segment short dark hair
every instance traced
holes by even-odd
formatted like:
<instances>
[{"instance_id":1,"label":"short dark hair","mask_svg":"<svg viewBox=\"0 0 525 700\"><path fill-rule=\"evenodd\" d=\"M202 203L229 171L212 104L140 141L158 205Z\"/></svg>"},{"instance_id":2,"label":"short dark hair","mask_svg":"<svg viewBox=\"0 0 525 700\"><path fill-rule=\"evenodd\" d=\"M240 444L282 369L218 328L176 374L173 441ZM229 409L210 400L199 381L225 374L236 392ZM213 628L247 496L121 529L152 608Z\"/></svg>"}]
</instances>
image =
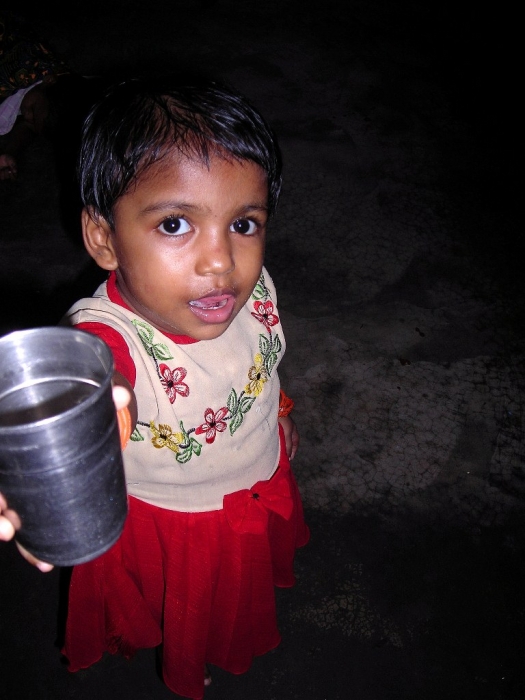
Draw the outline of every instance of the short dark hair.
<instances>
[{"instance_id":1,"label":"short dark hair","mask_svg":"<svg viewBox=\"0 0 525 700\"><path fill-rule=\"evenodd\" d=\"M245 98L230 87L211 79L196 78L182 82L178 79L164 77L159 79L133 78L112 86L90 111L83 126L78 172L81 196L84 206L91 208L94 214L103 216L110 226L114 226L113 211L115 203L146 168L176 148L184 155L195 158L208 165L211 157L215 155L240 161L251 161L259 165L267 174L269 214L274 212L281 191L282 169L281 154L275 135L259 112Z\"/></svg>"}]
</instances>

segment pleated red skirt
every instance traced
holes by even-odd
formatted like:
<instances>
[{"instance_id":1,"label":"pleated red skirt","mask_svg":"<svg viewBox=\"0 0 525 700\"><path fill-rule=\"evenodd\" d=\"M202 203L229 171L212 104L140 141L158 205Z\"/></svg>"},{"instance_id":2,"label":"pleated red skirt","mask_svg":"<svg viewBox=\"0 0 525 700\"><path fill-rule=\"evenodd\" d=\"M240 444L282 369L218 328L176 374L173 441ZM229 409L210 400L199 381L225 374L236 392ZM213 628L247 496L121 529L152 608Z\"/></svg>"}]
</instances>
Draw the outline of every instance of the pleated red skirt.
<instances>
[{"instance_id":1,"label":"pleated red skirt","mask_svg":"<svg viewBox=\"0 0 525 700\"><path fill-rule=\"evenodd\" d=\"M158 508L130 496L128 517L121 537L111 549L96 560L74 567L71 581L64 653L73 672L99 661L104 652L120 653L129 658L139 649L162 645L162 663L164 682L174 693L197 700L204 696L204 663L216 665L235 674L247 672L254 657L275 648L281 642L276 617L274 586L289 587L295 583L293 564L295 549L307 543L310 534L304 520L300 495L287 458L281 433L281 458L279 468L271 479L225 497L223 509L204 513L184 513Z\"/></svg>"}]
</instances>

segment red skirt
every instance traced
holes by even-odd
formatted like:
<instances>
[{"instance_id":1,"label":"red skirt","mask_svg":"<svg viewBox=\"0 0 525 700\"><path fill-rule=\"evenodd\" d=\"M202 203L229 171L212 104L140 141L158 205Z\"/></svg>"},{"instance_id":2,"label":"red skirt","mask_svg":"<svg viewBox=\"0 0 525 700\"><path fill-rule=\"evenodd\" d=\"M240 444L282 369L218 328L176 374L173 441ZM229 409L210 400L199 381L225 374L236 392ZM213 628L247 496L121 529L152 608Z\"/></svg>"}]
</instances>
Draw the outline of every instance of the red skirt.
<instances>
[{"instance_id":1,"label":"red skirt","mask_svg":"<svg viewBox=\"0 0 525 700\"><path fill-rule=\"evenodd\" d=\"M278 469L271 479L225 497L223 509L204 513L184 513L158 508L130 496L128 517L121 537L111 549L96 560L74 567L69 592L69 606L64 650L71 672L87 667L98 661L106 651L130 657L139 649L162 645L162 663L164 682L174 693L198 700L204 696L204 665L209 662L235 674L247 672L254 657L275 648L281 642L276 619L274 586L291 587L295 582L293 563L295 549L307 543L310 534L304 522L300 495L287 458L281 430L281 459Z\"/></svg>"}]
</instances>

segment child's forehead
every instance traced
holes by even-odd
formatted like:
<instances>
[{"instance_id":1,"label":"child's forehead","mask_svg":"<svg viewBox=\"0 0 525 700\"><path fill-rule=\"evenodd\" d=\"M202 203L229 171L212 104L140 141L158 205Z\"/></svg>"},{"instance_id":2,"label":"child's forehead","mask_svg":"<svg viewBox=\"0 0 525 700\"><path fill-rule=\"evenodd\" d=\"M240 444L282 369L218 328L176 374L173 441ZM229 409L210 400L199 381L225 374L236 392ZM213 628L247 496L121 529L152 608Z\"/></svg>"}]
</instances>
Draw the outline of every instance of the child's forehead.
<instances>
[{"instance_id":1,"label":"child's forehead","mask_svg":"<svg viewBox=\"0 0 525 700\"><path fill-rule=\"evenodd\" d=\"M257 173L257 178L263 180L267 184L267 174L260 165L249 159L241 159L225 152L211 152L207 158L194 151L182 152L176 147L167 150L158 158L149 164L140 171L135 181L136 186L153 181L162 181L166 179L188 180L188 173L198 173L206 179L215 180L229 178L233 170L245 176L248 172Z\"/></svg>"},{"instance_id":2,"label":"child's forehead","mask_svg":"<svg viewBox=\"0 0 525 700\"><path fill-rule=\"evenodd\" d=\"M115 204L115 211L122 211L129 206L155 210L174 205L202 208L212 207L227 208L255 207L267 210L269 192L267 175L264 169L253 161L213 155L208 160L174 151L166 154L143 169Z\"/></svg>"}]
</instances>

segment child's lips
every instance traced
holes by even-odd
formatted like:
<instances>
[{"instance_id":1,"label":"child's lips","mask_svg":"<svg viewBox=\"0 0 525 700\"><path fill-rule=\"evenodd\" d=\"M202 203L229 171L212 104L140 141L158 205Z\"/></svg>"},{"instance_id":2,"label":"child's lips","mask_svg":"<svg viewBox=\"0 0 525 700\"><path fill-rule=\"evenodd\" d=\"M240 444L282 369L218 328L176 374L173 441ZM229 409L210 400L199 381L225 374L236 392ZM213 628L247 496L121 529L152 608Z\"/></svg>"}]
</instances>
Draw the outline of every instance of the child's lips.
<instances>
[{"instance_id":1,"label":"child's lips","mask_svg":"<svg viewBox=\"0 0 525 700\"><path fill-rule=\"evenodd\" d=\"M228 321L232 314L235 306L236 296L233 291L228 290L217 293L213 292L198 299L189 302L189 306L194 315L202 321L206 323L215 323L219 324Z\"/></svg>"}]
</instances>

